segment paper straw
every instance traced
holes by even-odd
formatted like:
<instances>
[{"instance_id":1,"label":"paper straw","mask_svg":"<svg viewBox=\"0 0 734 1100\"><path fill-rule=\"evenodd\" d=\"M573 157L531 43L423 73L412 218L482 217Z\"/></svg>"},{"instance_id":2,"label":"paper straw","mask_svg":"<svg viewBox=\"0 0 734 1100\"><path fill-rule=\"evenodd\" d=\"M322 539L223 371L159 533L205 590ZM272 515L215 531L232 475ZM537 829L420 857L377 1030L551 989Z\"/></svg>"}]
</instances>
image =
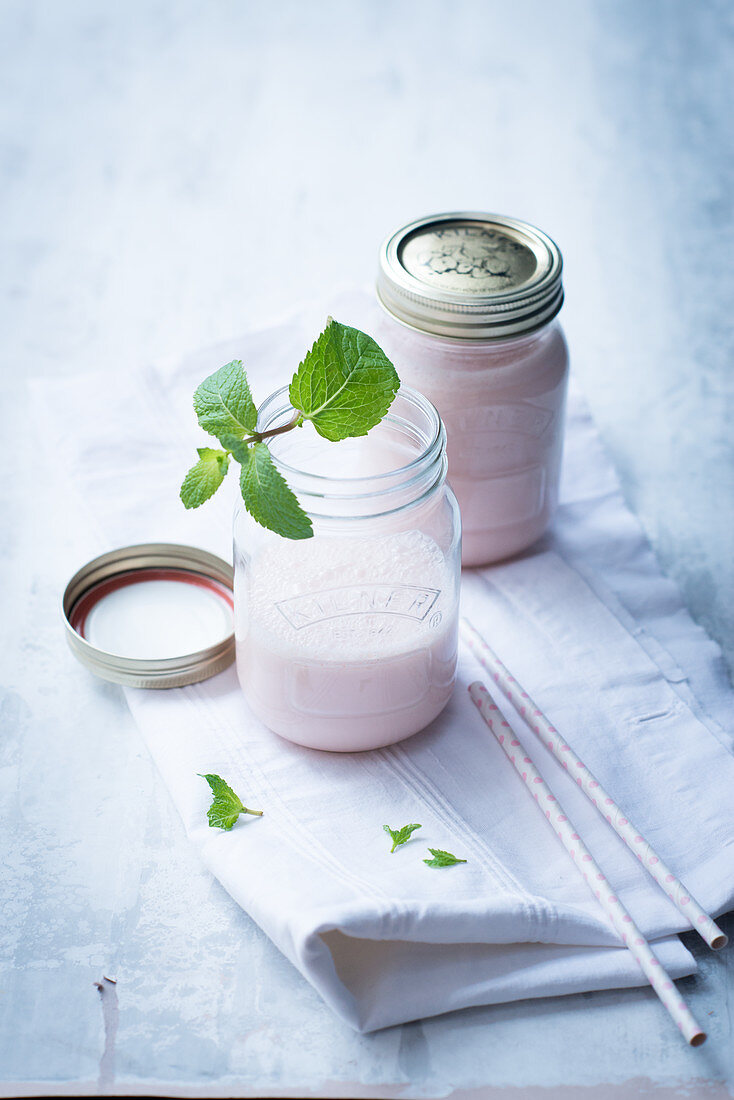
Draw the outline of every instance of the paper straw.
<instances>
[{"instance_id":1,"label":"paper straw","mask_svg":"<svg viewBox=\"0 0 734 1100\"><path fill-rule=\"evenodd\" d=\"M615 802L512 675L489 645L466 619L461 619L462 636L471 650L518 712L570 773L597 809L637 857L644 868L661 887L680 912L711 948L718 950L727 944L728 938L659 856L623 810Z\"/></svg>"},{"instance_id":2,"label":"paper straw","mask_svg":"<svg viewBox=\"0 0 734 1100\"><path fill-rule=\"evenodd\" d=\"M706 1034L696 1021L647 941L613 891L559 802L542 779L483 684L475 681L468 689L471 697L482 717L516 770L528 787L539 807L579 869L589 889L602 906L620 937L632 954L689 1045L699 1046L706 1040Z\"/></svg>"}]
</instances>

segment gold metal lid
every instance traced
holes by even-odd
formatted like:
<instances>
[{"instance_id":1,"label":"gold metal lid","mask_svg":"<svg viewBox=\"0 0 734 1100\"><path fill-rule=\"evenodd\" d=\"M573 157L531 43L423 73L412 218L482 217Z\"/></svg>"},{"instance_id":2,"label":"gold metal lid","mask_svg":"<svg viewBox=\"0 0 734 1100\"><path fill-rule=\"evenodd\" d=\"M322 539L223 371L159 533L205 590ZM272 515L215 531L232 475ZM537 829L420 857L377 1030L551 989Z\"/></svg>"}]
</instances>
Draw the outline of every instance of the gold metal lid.
<instances>
[{"instance_id":1,"label":"gold metal lid","mask_svg":"<svg viewBox=\"0 0 734 1100\"><path fill-rule=\"evenodd\" d=\"M152 543L121 548L95 558L80 569L69 581L61 601L67 639L75 656L96 675L110 681L136 687L169 688L198 682L227 668L235 658L233 620L233 569L227 562L206 551L184 545Z\"/></svg>"},{"instance_id":2,"label":"gold metal lid","mask_svg":"<svg viewBox=\"0 0 734 1100\"><path fill-rule=\"evenodd\" d=\"M384 307L400 321L424 332L461 339L491 339L524 334L547 324L559 311L563 302L561 252L548 236L528 223L499 215L470 212L455 212L422 218L399 229L386 240L381 248L377 285L378 297Z\"/></svg>"}]
</instances>

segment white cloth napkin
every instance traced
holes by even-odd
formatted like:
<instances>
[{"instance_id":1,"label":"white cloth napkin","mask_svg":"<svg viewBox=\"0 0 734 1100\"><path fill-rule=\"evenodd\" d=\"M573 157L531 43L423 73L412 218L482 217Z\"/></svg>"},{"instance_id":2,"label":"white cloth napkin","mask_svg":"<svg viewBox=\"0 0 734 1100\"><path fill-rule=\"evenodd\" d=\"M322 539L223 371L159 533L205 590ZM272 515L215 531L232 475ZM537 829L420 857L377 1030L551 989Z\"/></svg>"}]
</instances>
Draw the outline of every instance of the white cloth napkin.
<instances>
[{"instance_id":1,"label":"white cloth napkin","mask_svg":"<svg viewBox=\"0 0 734 1100\"><path fill-rule=\"evenodd\" d=\"M484 671L463 651L456 690L447 710L424 732L398 745L363 754L329 754L297 747L268 732L250 713L233 668L202 684L170 691L126 690L128 703L193 842L212 871L343 1019L362 1032L471 1005L645 983L644 978L470 702L466 687ZM552 532L537 548L515 561L463 575L466 614L701 903L715 915L734 906L734 755L720 723L732 701L717 648L690 620L674 587L662 575L625 503L581 397L571 391L562 503ZM112 393L94 376L33 387L38 423L65 478L65 503L93 521L81 552L86 555L139 541L178 541L200 545L229 557L231 497L216 498L196 513L184 513L176 493L199 440L191 412L191 393L202 377L233 357L245 359L257 401L288 379L327 312L306 308L292 319L191 358L120 378ZM674 977L691 972L696 964L674 934L687 923L536 738L498 698L520 739L576 823L608 878ZM243 819L230 834L212 830L205 821L210 791L197 772L223 775L247 803L266 811L262 818ZM329 303L335 317L370 330L371 300L357 293ZM412 841L391 855L382 826L422 822ZM427 846L449 849L469 862L441 871L424 866Z\"/></svg>"}]
</instances>

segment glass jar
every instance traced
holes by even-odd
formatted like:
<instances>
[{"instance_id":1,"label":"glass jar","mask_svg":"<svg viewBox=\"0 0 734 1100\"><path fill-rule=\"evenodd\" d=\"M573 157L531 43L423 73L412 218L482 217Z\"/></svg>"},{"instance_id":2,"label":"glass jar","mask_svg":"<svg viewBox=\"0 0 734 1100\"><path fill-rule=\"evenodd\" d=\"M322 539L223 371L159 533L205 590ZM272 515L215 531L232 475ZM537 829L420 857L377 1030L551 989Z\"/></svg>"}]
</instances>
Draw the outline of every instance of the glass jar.
<instances>
[{"instance_id":1,"label":"glass jar","mask_svg":"<svg viewBox=\"0 0 734 1100\"><path fill-rule=\"evenodd\" d=\"M563 301L561 252L545 234L525 222L490 214L454 213L422 219L395 232L382 247L377 295L385 310L374 335L404 381L419 388L435 404L446 426L450 482L462 510L464 565L484 565L509 556L531 545L546 529L557 506L569 353L557 316Z\"/></svg>"},{"instance_id":2,"label":"glass jar","mask_svg":"<svg viewBox=\"0 0 734 1100\"><path fill-rule=\"evenodd\" d=\"M268 440L273 460L313 522L314 537L293 542L259 526L239 503L234 523L235 621L238 678L252 710L276 734L312 748L345 751L372 749L399 741L423 729L441 712L452 694L456 668L461 535L458 505L446 481L445 431L436 409L418 392L402 386L384 420L366 436L334 443L321 439L309 423ZM285 387L268 398L259 411L259 432L282 426L294 416Z\"/></svg>"}]
</instances>

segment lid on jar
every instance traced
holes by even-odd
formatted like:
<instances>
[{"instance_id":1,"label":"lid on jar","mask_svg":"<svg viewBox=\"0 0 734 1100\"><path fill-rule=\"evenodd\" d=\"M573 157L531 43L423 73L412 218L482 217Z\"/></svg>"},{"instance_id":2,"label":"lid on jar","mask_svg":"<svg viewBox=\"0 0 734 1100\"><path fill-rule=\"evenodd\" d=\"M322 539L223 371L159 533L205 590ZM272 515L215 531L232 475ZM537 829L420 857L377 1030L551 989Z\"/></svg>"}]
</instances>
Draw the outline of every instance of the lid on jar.
<instances>
[{"instance_id":1,"label":"lid on jar","mask_svg":"<svg viewBox=\"0 0 734 1100\"><path fill-rule=\"evenodd\" d=\"M377 287L378 297L385 308L401 322L428 333L462 339L491 339L527 333L551 321L563 304L562 261L559 249L547 235L526 222L494 214L455 212L422 218L399 229L386 240L381 248Z\"/></svg>"},{"instance_id":2,"label":"lid on jar","mask_svg":"<svg viewBox=\"0 0 734 1100\"><path fill-rule=\"evenodd\" d=\"M97 557L81 568L70 580L61 599L67 639L76 657L91 671L103 679L133 687L166 688L195 683L226 669L235 658L233 623L233 569L227 562L206 551L179 544L151 543L122 548Z\"/></svg>"}]
</instances>

